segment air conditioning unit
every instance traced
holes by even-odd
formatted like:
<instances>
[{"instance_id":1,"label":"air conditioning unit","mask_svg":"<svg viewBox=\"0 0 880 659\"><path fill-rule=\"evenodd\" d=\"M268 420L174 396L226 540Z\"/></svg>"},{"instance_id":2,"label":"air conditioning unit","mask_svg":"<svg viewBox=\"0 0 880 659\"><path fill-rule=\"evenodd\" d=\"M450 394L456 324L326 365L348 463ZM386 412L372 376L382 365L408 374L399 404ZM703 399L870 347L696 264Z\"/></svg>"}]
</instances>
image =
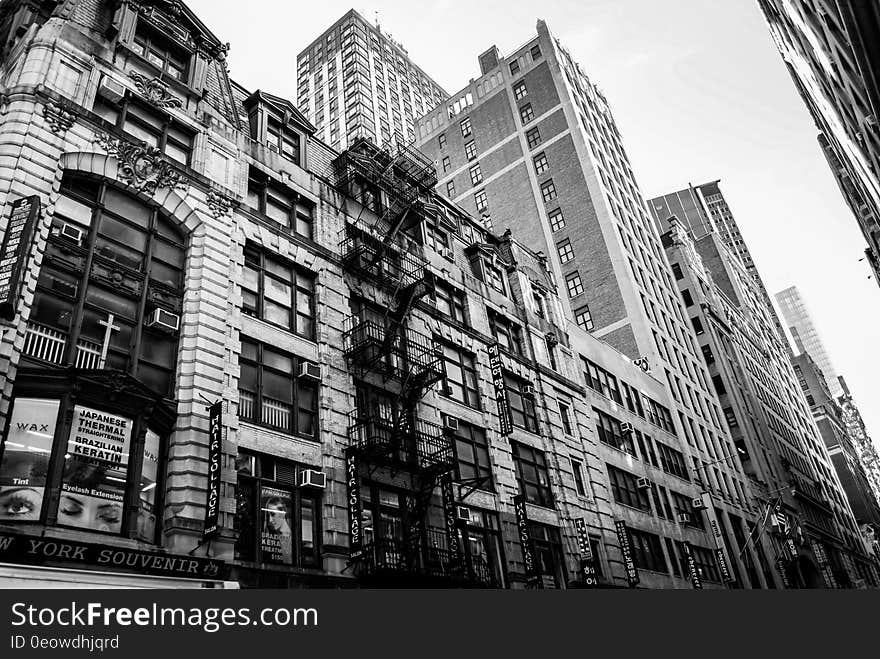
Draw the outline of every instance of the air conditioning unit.
<instances>
[{"instance_id":1,"label":"air conditioning unit","mask_svg":"<svg viewBox=\"0 0 880 659\"><path fill-rule=\"evenodd\" d=\"M458 505L460 506L456 506L456 519L460 522L470 522L470 511L468 507Z\"/></svg>"},{"instance_id":2,"label":"air conditioning unit","mask_svg":"<svg viewBox=\"0 0 880 659\"><path fill-rule=\"evenodd\" d=\"M323 472L312 470L302 470L299 475L299 487L322 489L326 488L326 476Z\"/></svg>"},{"instance_id":3,"label":"air conditioning unit","mask_svg":"<svg viewBox=\"0 0 880 659\"><path fill-rule=\"evenodd\" d=\"M533 398L535 395L535 390L533 385L524 385L521 392L524 397L528 397Z\"/></svg>"},{"instance_id":4,"label":"air conditioning unit","mask_svg":"<svg viewBox=\"0 0 880 659\"><path fill-rule=\"evenodd\" d=\"M115 104L120 103L124 98L126 90L125 86L120 82L106 76L103 76L98 84L97 94Z\"/></svg>"},{"instance_id":5,"label":"air conditioning unit","mask_svg":"<svg viewBox=\"0 0 880 659\"><path fill-rule=\"evenodd\" d=\"M686 524L690 523L691 519L691 517L689 513L679 513L677 516L678 522L682 524Z\"/></svg>"},{"instance_id":6,"label":"air conditioning unit","mask_svg":"<svg viewBox=\"0 0 880 659\"><path fill-rule=\"evenodd\" d=\"M628 435L633 433L634 429L632 424L625 422L620 425L621 434Z\"/></svg>"},{"instance_id":7,"label":"air conditioning unit","mask_svg":"<svg viewBox=\"0 0 880 659\"><path fill-rule=\"evenodd\" d=\"M649 479L645 477L637 478L637 489L650 489L651 484Z\"/></svg>"},{"instance_id":8,"label":"air conditioning unit","mask_svg":"<svg viewBox=\"0 0 880 659\"><path fill-rule=\"evenodd\" d=\"M177 331L179 329L180 317L176 314L170 312L164 309L156 308L151 314L147 323L147 327L155 327L173 331Z\"/></svg>"},{"instance_id":9,"label":"air conditioning unit","mask_svg":"<svg viewBox=\"0 0 880 659\"><path fill-rule=\"evenodd\" d=\"M60 235L67 239L72 241L79 245L82 241L83 235L83 230L72 224L64 223L60 230Z\"/></svg>"},{"instance_id":10,"label":"air conditioning unit","mask_svg":"<svg viewBox=\"0 0 880 659\"><path fill-rule=\"evenodd\" d=\"M705 503L702 498L693 498L692 501L692 506L694 510L702 510L706 509Z\"/></svg>"},{"instance_id":11,"label":"air conditioning unit","mask_svg":"<svg viewBox=\"0 0 880 659\"><path fill-rule=\"evenodd\" d=\"M449 415L443 415L443 426L444 430L450 432L454 432L458 430L459 424L459 420L456 418Z\"/></svg>"},{"instance_id":12,"label":"air conditioning unit","mask_svg":"<svg viewBox=\"0 0 880 659\"><path fill-rule=\"evenodd\" d=\"M299 374L298 377L317 381L321 381L321 367L318 365L306 362L300 364Z\"/></svg>"},{"instance_id":13,"label":"air conditioning unit","mask_svg":"<svg viewBox=\"0 0 880 659\"><path fill-rule=\"evenodd\" d=\"M440 255L447 260L454 261L454 251L450 248L443 248L439 250Z\"/></svg>"}]
</instances>

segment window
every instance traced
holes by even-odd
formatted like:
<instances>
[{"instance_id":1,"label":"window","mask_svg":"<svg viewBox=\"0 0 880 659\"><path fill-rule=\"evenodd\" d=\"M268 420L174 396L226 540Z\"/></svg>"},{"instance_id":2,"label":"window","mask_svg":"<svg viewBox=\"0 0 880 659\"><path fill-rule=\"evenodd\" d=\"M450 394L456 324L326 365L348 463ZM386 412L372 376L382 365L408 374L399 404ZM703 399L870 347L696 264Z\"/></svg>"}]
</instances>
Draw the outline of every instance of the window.
<instances>
[{"instance_id":1,"label":"window","mask_svg":"<svg viewBox=\"0 0 880 659\"><path fill-rule=\"evenodd\" d=\"M320 565L319 549L321 509L320 492L297 487L297 473L305 468L281 458L240 450L236 460L237 473L235 528L239 534L235 548L236 560L304 567L316 567Z\"/></svg>"},{"instance_id":2,"label":"window","mask_svg":"<svg viewBox=\"0 0 880 659\"><path fill-rule=\"evenodd\" d=\"M445 370L443 390L444 395L456 401L477 409L480 409L480 400L477 374L474 355L447 344L442 344L442 348Z\"/></svg>"},{"instance_id":3,"label":"window","mask_svg":"<svg viewBox=\"0 0 880 659\"><path fill-rule=\"evenodd\" d=\"M447 196L451 198L455 196L456 192L455 185L454 181L451 181L447 182Z\"/></svg>"},{"instance_id":4,"label":"window","mask_svg":"<svg viewBox=\"0 0 880 659\"><path fill-rule=\"evenodd\" d=\"M488 314L490 329L500 348L514 354L523 355L522 342L522 333L520 325L514 322L509 320L504 316L489 309Z\"/></svg>"},{"instance_id":5,"label":"window","mask_svg":"<svg viewBox=\"0 0 880 659\"><path fill-rule=\"evenodd\" d=\"M469 137L472 133L472 128L471 121L469 117L467 117L460 122L461 133L463 137Z\"/></svg>"},{"instance_id":6,"label":"window","mask_svg":"<svg viewBox=\"0 0 880 659\"><path fill-rule=\"evenodd\" d=\"M701 321L699 317L695 317L691 319L695 331L697 335L701 335L705 332Z\"/></svg>"},{"instance_id":7,"label":"window","mask_svg":"<svg viewBox=\"0 0 880 659\"><path fill-rule=\"evenodd\" d=\"M313 234L313 206L310 202L291 190L254 171L248 181L248 193L247 202L250 207L257 211L273 224L282 228L293 232L305 238L311 239Z\"/></svg>"},{"instance_id":8,"label":"window","mask_svg":"<svg viewBox=\"0 0 880 659\"><path fill-rule=\"evenodd\" d=\"M594 324L589 307L583 307L575 312L575 318L577 325L586 331L592 331L594 328Z\"/></svg>"},{"instance_id":9,"label":"window","mask_svg":"<svg viewBox=\"0 0 880 659\"><path fill-rule=\"evenodd\" d=\"M289 330L306 338L315 339L315 280L314 276L279 258L274 257L250 244L245 251L245 264L242 288L242 313L256 317Z\"/></svg>"},{"instance_id":10,"label":"window","mask_svg":"<svg viewBox=\"0 0 880 659\"><path fill-rule=\"evenodd\" d=\"M652 533L645 532L637 529L630 528L629 531L633 560L638 568L661 573L668 573L668 568L663 552L661 541L659 536Z\"/></svg>"},{"instance_id":11,"label":"window","mask_svg":"<svg viewBox=\"0 0 880 659\"><path fill-rule=\"evenodd\" d=\"M730 428L736 428L739 424L735 413L732 407L726 407L723 411L727 422Z\"/></svg>"},{"instance_id":12,"label":"window","mask_svg":"<svg viewBox=\"0 0 880 659\"><path fill-rule=\"evenodd\" d=\"M182 82L186 82L189 61L192 54L176 45L143 20L139 18L136 29L132 49L170 77Z\"/></svg>"},{"instance_id":13,"label":"window","mask_svg":"<svg viewBox=\"0 0 880 659\"><path fill-rule=\"evenodd\" d=\"M455 435L457 466L456 480L475 482L480 489L494 491L494 485L491 466L489 458L488 442L484 430L463 421L459 421L458 428Z\"/></svg>"},{"instance_id":14,"label":"window","mask_svg":"<svg viewBox=\"0 0 880 659\"><path fill-rule=\"evenodd\" d=\"M553 508L553 498L550 485L549 473L544 453L539 450L517 442L511 442L515 470L521 493L529 503L549 508Z\"/></svg>"},{"instance_id":15,"label":"window","mask_svg":"<svg viewBox=\"0 0 880 659\"><path fill-rule=\"evenodd\" d=\"M463 293L439 281L433 291L433 297L436 307L439 311L458 323L466 323L465 304L465 297Z\"/></svg>"},{"instance_id":16,"label":"window","mask_svg":"<svg viewBox=\"0 0 880 659\"><path fill-rule=\"evenodd\" d=\"M540 46L536 44L530 50L530 54L533 60L538 60L541 56L541 51Z\"/></svg>"},{"instance_id":17,"label":"window","mask_svg":"<svg viewBox=\"0 0 880 659\"><path fill-rule=\"evenodd\" d=\"M558 588L566 582L565 561L558 528L530 521L529 527L535 551L535 561L539 570L544 588Z\"/></svg>"},{"instance_id":18,"label":"window","mask_svg":"<svg viewBox=\"0 0 880 659\"><path fill-rule=\"evenodd\" d=\"M700 347L707 365L712 365L715 361L714 355L710 345L704 345Z\"/></svg>"},{"instance_id":19,"label":"window","mask_svg":"<svg viewBox=\"0 0 880 659\"><path fill-rule=\"evenodd\" d=\"M686 480L690 480L685 463L684 457L682 453L668 446L661 442L656 442L662 468L665 472Z\"/></svg>"},{"instance_id":20,"label":"window","mask_svg":"<svg viewBox=\"0 0 880 659\"><path fill-rule=\"evenodd\" d=\"M638 477L628 472L608 464L607 467L613 496L615 501L620 504L647 512L651 511L648 489L640 489L638 486Z\"/></svg>"},{"instance_id":21,"label":"window","mask_svg":"<svg viewBox=\"0 0 880 659\"><path fill-rule=\"evenodd\" d=\"M681 291L681 295L686 307L690 307L694 305L693 299L689 290L685 289Z\"/></svg>"},{"instance_id":22,"label":"window","mask_svg":"<svg viewBox=\"0 0 880 659\"><path fill-rule=\"evenodd\" d=\"M524 125L530 123L534 118L534 113L531 105L532 104L528 103L520 107L520 115L521 121Z\"/></svg>"},{"instance_id":23,"label":"window","mask_svg":"<svg viewBox=\"0 0 880 659\"><path fill-rule=\"evenodd\" d=\"M474 186L478 185L483 182L483 177L479 163L478 163L473 166L469 169L471 182Z\"/></svg>"},{"instance_id":24,"label":"window","mask_svg":"<svg viewBox=\"0 0 880 659\"><path fill-rule=\"evenodd\" d=\"M182 165L189 165L193 142L193 134L187 127L183 126L169 115L142 102L129 94L120 105L114 105L100 98L95 101L94 111L105 120L128 135L155 148L172 160Z\"/></svg>"},{"instance_id":25,"label":"window","mask_svg":"<svg viewBox=\"0 0 880 659\"><path fill-rule=\"evenodd\" d=\"M540 188L541 190L542 197L545 203L548 203L557 197L557 193L554 181L551 179L541 184Z\"/></svg>"},{"instance_id":26,"label":"window","mask_svg":"<svg viewBox=\"0 0 880 659\"><path fill-rule=\"evenodd\" d=\"M298 133L284 126L283 123L270 117L268 120L267 131L267 144L269 148L280 153L285 157L297 164L301 163L301 139Z\"/></svg>"},{"instance_id":27,"label":"window","mask_svg":"<svg viewBox=\"0 0 880 659\"><path fill-rule=\"evenodd\" d=\"M574 436L571 418L571 410L570 405L560 400L558 403L561 421L564 433L569 436Z\"/></svg>"},{"instance_id":28,"label":"window","mask_svg":"<svg viewBox=\"0 0 880 659\"><path fill-rule=\"evenodd\" d=\"M679 263L673 263L671 267L676 280L680 280L683 279L683 275L681 267Z\"/></svg>"},{"instance_id":29,"label":"window","mask_svg":"<svg viewBox=\"0 0 880 659\"><path fill-rule=\"evenodd\" d=\"M584 375L587 386L620 404L622 403L622 399L618 384L617 378L612 374L584 357L581 357Z\"/></svg>"},{"instance_id":30,"label":"window","mask_svg":"<svg viewBox=\"0 0 880 659\"><path fill-rule=\"evenodd\" d=\"M506 296L506 291L504 274L502 269L498 264L491 259L483 257L482 262L481 279L491 288Z\"/></svg>"},{"instance_id":31,"label":"window","mask_svg":"<svg viewBox=\"0 0 880 659\"><path fill-rule=\"evenodd\" d=\"M621 422L617 419L607 414L601 410L594 408L594 412L596 415L596 422L599 438L601 442L614 448L625 452L633 456L637 456L634 442L633 444L632 433L623 433L621 426Z\"/></svg>"},{"instance_id":32,"label":"window","mask_svg":"<svg viewBox=\"0 0 880 659\"><path fill-rule=\"evenodd\" d=\"M530 149L534 149L536 147L541 144L542 140L538 127L535 127L526 132L527 143Z\"/></svg>"},{"instance_id":33,"label":"window","mask_svg":"<svg viewBox=\"0 0 880 659\"><path fill-rule=\"evenodd\" d=\"M511 410L512 424L533 433L538 433L539 431L533 393L529 384L520 379L504 373L504 380L508 395L508 399Z\"/></svg>"},{"instance_id":34,"label":"window","mask_svg":"<svg viewBox=\"0 0 880 659\"><path fill-rule=\"evenodd\" d=\"M239 416L243 419L293 434L313 439L317 438L317 417L318 387L314 382L306 378L297 377L301 366L306 361L247 338L242 338L241 345L239 388L240 401Z\"/></svg>"},{"instance_id":35,"label":"window","mask_svg":"<svg viewBox=\"0 0 880 659\"><path fill-rule=\"evenodd\" d=\"M450 168L450 157L445 155L442 159L442 168L444 173L448 172Z\"/></svg>"},{"instance_id":36,"label":"window","mask_svg":"<svg viewBox=\"0 0 880 659\"><path fill-rule=\"evenodd\" d=\"M550 221L551 230L554 232L561 230L565 227L565 220L562 213L561 209L557 208L549 212L548 216Z\"/></svg>"},{"instance_id":37,"label":"window","mask_svg":"<svg viewBox=\"0 0 880 659\"><path fill-rule=\"evenodd\" d=\"M575 273L566 277L566 283L569 296L573 298L583 293L584 291L583 285L579 273Z\"/></svg>"},{"instance_id":38,"label":"window","mask_svg":"<svg viewBox=\"0 0 880 659\"><path fill-rule=\"evenodd\" d=\"M573 249L569 239L566 239L557 244L557 248L560 261L561 264L565 264L571 261L574 257Z\"/></svg>"},{"instance_id":39,"label":"window","mask_svg":"<svg viewBox=\"0 0 880 659\"><path fill-rule=\"evenodd\" d=\"M672 501L675 508L676 515L686 514L689 520L683 525L700 529L704 528L703 519L700 511L693 509L692 500L686 496L677 492L670 490Z\"/></svg>"},{"instance_id":40,"label":"window","mask_svg":"<svg viewBox=\"0 0 880 659\"><path fill-rule=\"evenodd\" d=\"M444 149L447 143L447 139L445 133L438 135L438 144L439 148Z\"/></svg>"},{"instance_id":41,"label":"window","mask_svg":"<svg viewBox=\"0 0 880 659\"><path fill-rule=\"evenodd\" d=\"M719 374L712 376L712 381L715 389L719 396L723 396L726 395L727 391L722 378Z\"/></svg>"},{"instance_id":42,"label":"window","mask_svg":"<svg viewBox=\"0 0 880 659\"><path fill-rule=\"evenodd\" d=\"M479 190L474 195L474 199L477 211L482 212L488 210L488 206L487 195L485 190Z\"/></svg>"},{"instance_id":43,"label":"window","mask_svg":"<svg viewBox=\"0 0 880 659\"><path fill-rule=\"evenodd\" d=\"M583 468L583 463L580 461L570 457L570 461L575 485L575 489L578 495L582 497L586 497L587 493L584 481Z\"/></svg>"},{"instance_id":44,"label":"window","mask_svg":"<svg viewBox=\"0 0 880 659\"><path fill-rule=\"evenodd\" d=\"M477 156L477 151L476 146L474 141L470 141L465 144L465 155L468 160L474 160Z\"/></svg>"},{"instance_id":45,"label":"window","mask_svg":"<svg viewBox=\"0 0 880 659\"><path fill-rule=\"evenodd\" d=\"M533 160L536 172L537 175L541 175L549 170L549 164L546 156L544 152L542 152L535 156L534 156Z\"/></svg>"},{"instance_id":46,"label":"window","mask_svg":"<svg viewBox=\"0 0 880 659\"><path fill-rule=\"evenodd\" d=\"M179 318L183 302L184 236L178 227L151 206L107 184L65 175L62 182L30 317L23 351L28 358L61 366L74 365L80 368L115 369L125 371L162 396L172 396L177 362ZM60 234L66 224L83 232L83 238L75 246ZM150 319L159 309L167 315L165 324L152 323ZM92 262L87 273L84 267L90 253Z\"/></svg>"},{"instance_id":47,"label":"window","mask_svg":"<svg viewBox=\"0 0 880 659\"><path fill-rule=\"evenodd\" d=\"M520 100L525 97L528 93L525 81L521 80L514 85L514 92L516 100Z\"/></svg>"},{"instance_id":48,"label":"window","mask_svg":"<svg viewBox=\"0 0 880 659\"><path fill-rule=\"evenodd\" d=\"M519 61L517 60L513 60L515 61L510 62L509 68L512 75L516 75L519 73L520 69Z\"/></svg>"},{"instance_id":49,"label":"window","mask_svg":"<svg viewBox=\"0 0 880 659\"><path fill-rule=\"evenodd\" d=\"M691 545L691 553L695 562L696 568L702 579L709 581L721 582L721 576L717 566L714 552L708 549L695 545Z\"/></svg>"}]
</instances>

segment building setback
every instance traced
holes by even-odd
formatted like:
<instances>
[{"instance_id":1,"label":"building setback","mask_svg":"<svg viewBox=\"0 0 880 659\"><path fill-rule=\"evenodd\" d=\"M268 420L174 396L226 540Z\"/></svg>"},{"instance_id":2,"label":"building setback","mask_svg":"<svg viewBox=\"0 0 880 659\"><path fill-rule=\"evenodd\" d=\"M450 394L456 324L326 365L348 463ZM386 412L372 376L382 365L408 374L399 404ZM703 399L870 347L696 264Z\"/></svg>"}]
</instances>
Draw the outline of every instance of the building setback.
<instances>
[{"instance_id":1,"label":"building setback","mask_svg":"<svg viewBox=\"0 0 880 659\"><path fill-rule=\"evenodd\" d=\"M874 3L860 0L813 0L797 3L786 0L758 0L769 26L774 41L804 102L812 115L819 132L819 143L868 245L865 254L876 281L880 283L880 112L880 88L878 82L880 59L876 36L880 22Z\"/></svg>"},{"instance_id":2,"label":"building setback","mask_svg":"<svg viewBox=\"0 0 880 659\"><path fill-rule=\"evenodd\" d=\"M316 135L335 149L346 149L358 137L367 137L380 144L409 144L415 139L414 120L449 96L440 86L412 61L403 46L352 9L301 52L297 58L297 106L317 128Z\"/></svg>"}]
</instances>

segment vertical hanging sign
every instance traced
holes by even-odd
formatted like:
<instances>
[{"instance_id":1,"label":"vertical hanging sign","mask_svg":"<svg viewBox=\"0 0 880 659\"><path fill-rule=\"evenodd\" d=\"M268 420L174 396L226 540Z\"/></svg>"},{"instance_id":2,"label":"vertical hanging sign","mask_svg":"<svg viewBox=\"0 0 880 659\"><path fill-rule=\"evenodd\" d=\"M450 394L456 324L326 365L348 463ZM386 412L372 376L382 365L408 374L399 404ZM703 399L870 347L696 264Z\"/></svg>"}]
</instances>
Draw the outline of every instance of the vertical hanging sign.
<instances>
[{"instance_id":1,"label":"vertical hanging sign","mask_svg":"<svg viewBox=\"0 0 880 659\"><path fill-rule=\"evenodd\" d=\"M685 540L682 544L690 576L694 589L703 589L702 581L697 568L695 560L692 554L691 544Z\"/></svg>"},{"instance_id":2,"label":"vertical hanging sign","mask_svg":"<svg viewBox=\"0 0 880 659\"><path fill-rule=\"evenodd\" d=\"M628 583L630 587L634 586L640 582L639 578L638 571L633 558L626 522L623 520L616 520L615 525L618 539Z\"/></svg>"},{"instance_id":3,"label":"vertical hanging sign","mask_svg":"<svg viewBox=\"0 0 880 659\"><path fill-rule=\"evenodd\" d=\"M15 317L18 298L35 223L40 211L40 200L37 195L18 199L12 203L11 212L0 251L0 318L12 321Z\"/></svg>"},{"instance_id":4,"label":"vertical hanging sign","mask_svg":"<svg viewBox=\"0 0 880 659\"><path fill-rule=\"evenodd\" d=\"M583 518L575 518L575 524L578 544L581 556L581 571L584 585L593 589L598 586L597 570L595 564L597 557L593 554L588 535L586 524Z\"/></svg>"},{"instance_id":5,"label":"vertical hanging sign","mask_svg":"<svg viewBox=\"0 0 880 659\"><path fill-rule=\"evenodd\" d=\"M540 568L536 561L536 556L529 526L524 495L516 495L513 500L519 539L521 544L525 574L528 585L538 585L540 582Z\"/></svg>"},{"instance_id":6,"label":"vertical hanging sign","mask_svg":"<svg viewBox=\"0 0 880 659\"><path fill-rule=\"evenodd\" d=\"M734 582L737 580L733 576L730 567L730 562L723 535L717 515L711 499L711 495L707 492L702 492L701 497L704 506L716 547L715 552L716 559L723 582Z\"/></svg>"},{"instance_id":7,"label":"vertical hanging sign","mask_svg":"<svg viewBox=\"0 0 880 659\"><path fill-rule=\"evenodd\" d=\"M357 457L353 451L347 451L346 456L346 479L348 500L349 518L350 556L353 560L359 558L363 552L362 506L360 486L359 463Z\"/></svg>"},{"instance_id":8,"label":"vertical hanging sign","mask_svg":"<svg viewBox=\"0 0 880 659\"><path fill-rule=\"evenodd\" d=\"M508 435L512 433L512 421L508 396L506 387L504 382L500 350L498 342L488 345L487 350L489 357L489 362L495 394L495 398L499 416L500 430L500 435Z\"/></svg>"},{"instance_id":9,"label":"vertical hanging sign","mask_svg":"<svg viewBox=\"0 0 880 659\"><path fill-rule=\"evenodd\" d=\"M448 472L441 477L440 482L444 515L445 526L450 562L455 570L463 566L463 559L461 547L459 540L459 532L456 514L456 505L453 487L452 474Z\"/></svg>"},{"instance_id":10,"label":"vertical hanging sign","mask_svg":"<svg viewBox=\"0 0 880 659\"><path fill-rule=\"evenodd\" d=\"M203 542L217 534L218 530L222 448L222 422L223 402L219 401L209 407L209 432L208 473L207 500Z\"/></svg>"}]
</instances>

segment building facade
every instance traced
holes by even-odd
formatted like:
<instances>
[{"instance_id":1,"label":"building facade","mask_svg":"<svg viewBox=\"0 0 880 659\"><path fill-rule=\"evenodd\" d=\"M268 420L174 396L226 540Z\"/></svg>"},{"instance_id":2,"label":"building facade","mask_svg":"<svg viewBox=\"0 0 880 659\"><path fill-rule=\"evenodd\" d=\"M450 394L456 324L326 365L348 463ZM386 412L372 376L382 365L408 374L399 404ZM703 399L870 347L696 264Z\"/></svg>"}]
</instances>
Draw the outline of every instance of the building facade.
<instances>
[{"instance_id":1,"label":"building facade","mask_svg":"<svg viewBox=\"0 0 880 659\"><path fill-rule=\"evenodd\" d=\"M344 150L358 137L368 137L379 144L407 144L415 139L414 120L442 102L448 95L439 85L411 60L405 48L377 26L370 23L355 11L350 10L297 56L297 106L316 127L316 135L336 149Z\"/></svg>"},{"instance_id":2,"label":"building facade","mask_svg":"<svg viewBox=\"0 0 880 659\"><path fill-rule=\"evenodd\" d=\"M773 39L805 104L819 129L818 141L868 245L865 254L876 281L880 283L880 124L880 95L878 85L880 54L876 42L880 19L874 3L857 0L811 0L797 3L786 0L758 0L768 23Z\"/></svg>"}]
</instances>

